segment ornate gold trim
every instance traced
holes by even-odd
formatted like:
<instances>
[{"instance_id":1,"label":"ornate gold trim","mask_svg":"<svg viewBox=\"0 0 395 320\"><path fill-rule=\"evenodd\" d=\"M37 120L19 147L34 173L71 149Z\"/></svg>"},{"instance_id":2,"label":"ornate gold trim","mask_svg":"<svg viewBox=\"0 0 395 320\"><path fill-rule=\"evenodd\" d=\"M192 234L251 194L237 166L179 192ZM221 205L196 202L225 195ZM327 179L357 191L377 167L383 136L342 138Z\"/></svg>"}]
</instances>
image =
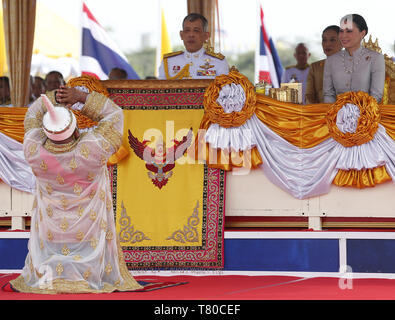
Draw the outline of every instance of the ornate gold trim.
<instances>
[{"instance_id":1,"label":"ornate gold trim","mask_svg":"<svg viewBox=\"0 0 395 320\"><path fill-rule=\"evenodd\" d=\"M102 84L108 89L112 89L116 90L133 88L134 89L147 89L151 88L160 89L170 89L195 88L193 89L207 88L209 84L214 80L212 79L185 79L181 80L102 80Z\"/></svg>"},{"instance_id":2,"label":"ornate gold trim","mask_svg":"<svg viewBox=\"0 0 395 320\"><path fill-rule=\"evenodd\" d=\"M121 291L132 291L144 288L136 282L132 283L129 279L124 280L123 284L121 286L119 280L113 285L104 281L103 289L99 290L91 288L88 282L83 280L77 281L73 281L61 278L54 279L47 284L47 288L35 288L27 285L25 280L23 276L20 276L9 283L19 291L27 293L49 294L72 293L108 293L112 292L116 290ZM85 273L83 274L86 276L89 274ZM129 274L130 278L132 276ZM61 268L58 269L61 271ZM123 276L122 271L121 274Z\"/></svg>"},{"instance_id":3,"label":"ornate gold trim","mask_svg":"<svg viewBox=\"0 0 395 320\"><path fill-rule=\"evenodd\" d=\"M183 243L190 242L198 242L199 240L199 235L198 231L196 227L197 227L200 221L198 214L199 214L198 207L199 209L199 201L197 201L197 203L193 211L192 215L188 218L187 225L184 225L183 230L180 229L175 231L172 235L165 239L168 240L172 240Z\"/></svg>"},{"instance_id":4,"label":"ornate gold trim","mask_svg":"<svg viewBox=\"0 0 395 320\"><path fill-rule=\"evenodd\" d=\"M24 131L25 133L30 131L30 130L38 128L42 130L42 117L41 119L33 118L27 118L24 122Z\"/></svg>"},{"instance_id":5,"label":"ornate gold trim","mask_svg":"<svg viewBox=\"0 0 395 320\"><path fill-rule=\"evenodd\" d=\"M96 92L93 92L89 94L85 104L81 111L81 113L89 118L94 121L98 121L101 120L100 117L103 107L108 98L105 96Z\"/></svg>"},{"instance_id":6,"label":"ornate gold trim","mask_svg":"<svg viewBox=\"0 0 395 320\"><path fill-rule=\"evenodd\" d=\"M169 74L168 67L168 61L166 57L163 61L164 63L164 68L166 79L171 80L183 79L187 79L191 77L190 76L189 70L190 64L188 63L174 76L171 77Z\"/></svg>"},{"instance_id":7,"label":"ornate gold trim","mask_svg":"<svg viewBox=\"0 0 395 320\"><path fill-rule=\"evenodd\" d=\"M57 144L52 141L49 139L46 140L43 146L46 150L52 153L56 154L68 152L74 149L77 145L81 138L86 135L86 132L83 132L78 138L67 143Z\"/></svg>"},{"instance_id":8,"label":"ornate gold trim","mask_svg":"<svg viewBox=\"0 0 395 320\"><path fill-rule=\"evenodd\" d=\"M122 134L113 128L113 123L110 121L104 121L99 124L94 130L95 134L99 134L117 151L122 144Z\"/></svg>"},{"instance_id":9,"label":"ornate gold trim","mask_svg":"<svg viewBox=\"0 0 395 320\"><path fill-rule=\"evenodd\" d=\"M129 242L132 243L141 242L145 240L152 240L146 236L142 231L136 230L135 230L134 226L131 226L131 219L127 214L123 201L121 203L121 212L119 220L119 224L121 228L119 232L119 241L123 243Z\"/></svg>"}]
</instances>

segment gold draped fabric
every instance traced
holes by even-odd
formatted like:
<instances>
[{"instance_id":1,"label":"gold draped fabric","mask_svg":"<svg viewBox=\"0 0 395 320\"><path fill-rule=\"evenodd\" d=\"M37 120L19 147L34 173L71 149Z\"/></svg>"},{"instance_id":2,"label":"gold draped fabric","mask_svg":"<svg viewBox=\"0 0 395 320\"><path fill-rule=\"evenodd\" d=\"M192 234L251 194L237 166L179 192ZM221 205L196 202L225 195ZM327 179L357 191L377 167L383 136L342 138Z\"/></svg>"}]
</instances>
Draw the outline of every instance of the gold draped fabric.
<instances>
[{"instance_id":1,"label":"gold draped fabric","mask_svg":"<svg viewBox=\"0 0 395 320\"><path fill-rule=\"evenodd\" d=\"M344 146L349 147L361 145L372 140L378 128L380 117L379 107L376 99L366 94L362 94L359 92L347 92L338 96L337 100L330 108L326 116L327 124L331 137ZM348 132L344 133L339 129L336 123L339 110L348 103L350 103L359 106L360 115L358 121L358 125L355 133Z\"/></svg>"},{"instance_id":2,"label":"gold draped fabric","mask_svg":"<svg viewBox=\"0 0 395 320\"><path fill-rule=\"evenodd\" d=\"M381 116L380 124L382 124L385 128L387 133L391 138L395 140L395 105L379 105Z\"/></svg>"},{"instance_id":3,"label":"gold draped fabric","mask_svg":"<svg viewBox=\"0 0 395 320\"><path fill-rule=\"evenodd\" d=\"M312 148L330 137L328 128L326 125L326 115L331 105L325 103L310 105L301 105L278 101L257 93L256 109L255 113L260 120L272 130L278 134L283 138L294 145L303 148ZM395 105L379 105L378 107L381 117L379 123L385 127L386 131L391 138L395 140Z\"/></svg>"},{"instance_id":4,"label":"gold draped fabric","mask_svg":"<svg viewBox=\"0 0 395 320\"><path fill-rule=\"evenodd\" d=\"M329 104L300 105L277 101L261 94L257 94L256 110L255 113L259 120L280 136L292 144L300 148L310 148L317 145L325 140L329 138L329 131L326 125L326 121L325 117L329 107Z\"/></svg>"},{"instance_id":5,"label":"gold draped fabric","mask_svg":"<svg viewBox=\"0 0 395 320\"><path fill-rule=\"evenodd\" d=\"M23 126L25 116L27 109L26 107L16 108L0 107L0 132L1 132L21 143L23 142L24 132L24 124Z\"/></svg>"},{"instance_id":6,"label":"gold draped fabric","mask_svg":"<svg viewBox=\"0 0 395 320\"><path fill-rule=\"evenodd\" d=\"M4 27L6 47L8 65L10 73L11 105L20 107L28 104L29 100L29 79L33 46L35 23L36 0L3 0Z\"/></svg>"},{"instance_id":7,"label":"gold draped fabric","mask_svg":"<svg viewBox=\"0 0 395 320\"><path fill-rule=\"evenodd\" d=\"M259 119L273 131L292 144L301 148L312 148L330 137L329 129L327 125L326 116L331 105L325 103L310 105L300 105L277 101L269 98L263 95L257 94L257 101L256 114ZM336 186L345 186L361 188L366 187L370 187L382 183L391 179L384 166L376 168L363 170L339 170L333 182ZM391 138L395 140L395 106L387 105L380 105L377 107L381 117L379 123L385 127L386 131ZM365 100L365 107L367 106Z\"/></svg>"},{"instance_id":8,"label":"gold draped fabric","mask_svg":"<svg viewBox=\"0 0 395 320\"><path fill-rule=\"evenodd\" d=\"M388 174L384 166L381 166L376 168L371 169L357 170L350 170L346 171L344 170L340 170L334 179L333 183L338 186L346 186L360 188L369 187L373 187L378 184L391 180L391 178Z\"/></svg>"},{"instance_id":9,"label":"gold draped fabric","mask_svg":"<svg viewBox=\"0 0 395 320\"><path fill-rule=\"evenodd\" d=\"M204 102L205 112L200 125L199 129L206 133L212 123L217 123L223 128L238 127L243 124L254 114L256 107L256 96L253 86L246 77L236 71L232 70L228 75L219 75L215 80L206 90L204 97ZM231 151L221 150L211 148L209 144L205 142L204 135L200 134L196 137L195 150L197 159L206 159L211 167L228 171L235 167L257 168L263 162L256 147L250 150L240 151L236 152L232 150ZM242 111L239 112L225 113L222 107L217 101L220 90L225 86L232 83L236 83L242 86L246 96L246 101Z\"/></svg>"},{"instance_id":10,"label":"gold draped fabric","mask_svg":"<svg viewBox=\"0 0 395 320\"><path fill-rule=\"evenodd\" d=\"M72 78L67 82L67 86L72 87L83 86L87 88L91 92L95 91L104 95L109 98L109 94L107 90L98 79L92 76L88 75L83 75L80 77Z\"/></svg>"},{"instance_id":11,"label":"gold draped fabric","mask_svg":"<svg viewBox=\"0 0 395 320\"><path fill-rule=\"evenodd\" d=\"M379 123L384 126L389 136L395 140L395 106L387 105L380 105L370 96L361 92L350 92L338 97L338 101L332 105L323 103L310 105L301 105L278 101L258 93L254 93L255 99L250 98L251 90L242 82L243 76L234 72L230 72L228 77L217 77L214 83L207 89L205 99L205 114L201 122L200 129L207 130L213 122L227 128L243 124L251 115L251 109L260 121L277 134L295 146L302 148L311 148L321 143L331 137L345 146L361 145L371 140L377 130ZM333 182L336 186L350 186L360 188L373 186L391 179L384 166L375 168L362 170L339 170ZM218 92L222 87L231 82L242 85L246 94L246 102L242 111L231 114L224 114L217 102ZM336 113L347 102L354 103L360 107L361 116L358 122L357 132L353 134L342 134L336 125ZM200 158L205 157L208 162L213 158L217 159L217 163L209 165L228 171L241 166L233 163L232 156L228 162L222 160L223 158L228 159L221 150L212 150L207 143L204 156L200 154ZM252 152L251 161L251 167L254 168L263 162L255 148ZM204 137L197 137L196 150L203 147ZM243 158L242 154L238 155Z\"/></svg>"},{"instance_id":12,"label":"gold draped fabric","mask_svg":"<svg viewBox=\"0 0 395 320\"><path fill-rule=\"evenodd\" d=\"M254 112L258 119L277 134L292 144L300 148L311 148L331 137L327 121L327 115L332 105L323 103L310 105L301 105L277 101L259 93L255 93L255 99ZM250 154L244 156L242 152L229 154L216 150L210 149L209 144L205 145L204 136L198 134L196 144L196 155L200 158L217 159L217 165L209 164L213 167L229 171L234 167L241 167L240 159L244 160L245 164L251 168L255 168L262 164L262 160L257 149L253 148ZM332 183L340 186L369 187L391 179L384 166L372 169L368 169L364 171L350 170L340 170ZM0 131L21 143L23 140L23 121L27 108L5 108L0 108ZM378 122L385 128L388 135L395 141L395 105L378 105L378 112L380 116ZM109 160L110 165L116 163L130 153L123 145ZM207 130L212 123L210 119L209 112L205 112L200 123L200 129ZM95 124L77 114L77 120L80 128L89 127ZM207 101L215 101L213 97L206 96L205 108L207 109ZM211 95L218 94L217 90L212 90ZM81 82L73 82L73 85L81 85ZM372 116L378 117L376 109ZM251 94L248 88L247 101L250 93ZM90 82L85 79L85 85ZM95 91L101 88L95 87Z\"/></svg>"},{"instance_id":13,"label":"gold draped fabric","mask_svg":"<svg viewBox=\"0 0 395 320\"><path fill-rule=\"evenodd\" d=\"M256 97L253 86L247 78L238 72L231 71L228 75L221 75L215 78L217 79L206 90L204 98L205 113L212 123L217 123L222 127L226 128L233 127L237 127L241 125L254 114L255 111ZM238 83L243 89L246 96L246 100L242 111L238 112L225 113L221 105L217 101L220 90L225 86L233 83Z\"/></svg>"}]
</instances>

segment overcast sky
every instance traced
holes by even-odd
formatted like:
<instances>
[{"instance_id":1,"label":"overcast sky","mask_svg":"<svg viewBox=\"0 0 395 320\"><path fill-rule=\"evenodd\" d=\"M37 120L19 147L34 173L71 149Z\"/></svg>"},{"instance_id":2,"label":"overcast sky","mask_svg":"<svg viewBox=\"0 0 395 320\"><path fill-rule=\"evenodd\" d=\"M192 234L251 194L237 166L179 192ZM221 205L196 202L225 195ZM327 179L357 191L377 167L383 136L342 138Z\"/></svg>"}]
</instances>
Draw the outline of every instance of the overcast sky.
<instances>
[{"instance_id":1,"label":"overcast sky","mask_svg":"<svg viewBox=\"0 0 395 320\"><path fill-rule=\"evenodd\" d=\"M369 29L369 33L378 38L384 53L394 56L395 28L395 0L333 0L323 1L301 0L289 0L275 1L261 0L265 16L265 23L271 37L275 40L282 39L290 41L306 40L314 47L320 49L320 36L322 31L326 26L339 23L341 17L350 13L359 13L366 19ZM124 52L138 50L141 46L143 35L148 43L152 45L156 44L158 33L159 3L164 9L168 28L173 46L181 44L179 37L179 32L182 20L187 12L187 0L85 0L85 3L102 26L109 30L110 34ZM219 0L220 25L223 32L221 40L223 50L241 51L254 50L257 40L257 0ZM78 12L81 5L81 0L39 0L50 6L75 24L79 24L79 16Z\"/></svg>"}]
</instances>

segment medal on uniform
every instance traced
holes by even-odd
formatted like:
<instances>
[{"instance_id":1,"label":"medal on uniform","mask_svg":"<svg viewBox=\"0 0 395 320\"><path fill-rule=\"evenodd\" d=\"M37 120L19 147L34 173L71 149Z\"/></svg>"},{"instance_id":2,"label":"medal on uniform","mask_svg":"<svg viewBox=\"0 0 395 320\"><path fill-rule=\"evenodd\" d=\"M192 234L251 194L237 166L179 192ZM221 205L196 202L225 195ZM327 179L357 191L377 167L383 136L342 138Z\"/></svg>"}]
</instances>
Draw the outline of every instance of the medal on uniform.
<instances>
[{"instance_id":1,"label":"medal on uniform","mask_svg":"<svg viewBox=\"0 0 395 320\"><path fill-rule=\"evenodd\" d=\"M214 67L215 66L210 64L211 59L209 58L205 59L206 63L203 65L199 66L199 67L204 69L207 70Z\"/></svg>"}]
</instances>

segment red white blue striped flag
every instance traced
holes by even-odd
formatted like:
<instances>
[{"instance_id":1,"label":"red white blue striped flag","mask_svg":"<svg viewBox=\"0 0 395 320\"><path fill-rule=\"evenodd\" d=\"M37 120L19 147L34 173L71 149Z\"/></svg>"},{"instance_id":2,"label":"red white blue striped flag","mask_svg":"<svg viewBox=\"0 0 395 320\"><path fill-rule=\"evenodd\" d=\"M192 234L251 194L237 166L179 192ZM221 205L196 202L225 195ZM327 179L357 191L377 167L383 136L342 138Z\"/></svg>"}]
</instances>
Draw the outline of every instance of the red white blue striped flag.
<instances>
[{"instance_id":1,"label":"red white blue striped flag","mask_svg":"<svg viewBox=\"0 0 395 320\"><path fill-rule=\"evenodd\" d=\"M80 58L81 74L88 74L96 77L102 80L108 79L108 75L112 68L116 67L124 69L128 75L128 79L139 79L139 77L127 60L125 56L114 41L110 38L102 26L97 21L90 11L87 6L83 2L82 29L82 52Z\"/></svg>"},{"instance_id":2,"label":"red white blue striped flag","mask_svg":"<svg viewBox=\"0 0 395 320\"><path fill-rule=\"evenodd\" d=\"M281 78L283 72L283 68L272 39L269 35L265 26L264 19L264 15L263 10L261 4L259 7L260 11L259 28L259 46L256 51L255 62L255 81L258 82L264 81L268 83L271 83L273 87L277 88L280 86Z\"/></svg>"}]
</instances>

